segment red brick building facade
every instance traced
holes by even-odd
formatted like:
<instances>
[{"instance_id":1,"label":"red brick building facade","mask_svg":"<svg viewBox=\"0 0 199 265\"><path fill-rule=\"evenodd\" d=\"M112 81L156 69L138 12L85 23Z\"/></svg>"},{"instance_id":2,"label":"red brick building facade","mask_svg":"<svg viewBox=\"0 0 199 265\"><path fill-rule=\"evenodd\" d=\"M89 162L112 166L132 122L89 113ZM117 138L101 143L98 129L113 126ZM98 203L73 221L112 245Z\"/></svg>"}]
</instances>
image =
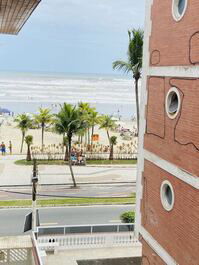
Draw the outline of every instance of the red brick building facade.
<instances>
[{"instance_id":1,"label":"red brick building facade","mask_svg":"<svg viewBox=\"0 0 199 265\"><path fill-rule=\"evenodd\" d=\"M141 106L141 120L138 170L137 197L137 212L136 227L143 245L143 265L151 264L156 265L168 264L193 265L199 265L199 135L199 21L198 17L199 11L199 0L146 0L146 13L144 59Z\"/></svg>"}]
</instances>

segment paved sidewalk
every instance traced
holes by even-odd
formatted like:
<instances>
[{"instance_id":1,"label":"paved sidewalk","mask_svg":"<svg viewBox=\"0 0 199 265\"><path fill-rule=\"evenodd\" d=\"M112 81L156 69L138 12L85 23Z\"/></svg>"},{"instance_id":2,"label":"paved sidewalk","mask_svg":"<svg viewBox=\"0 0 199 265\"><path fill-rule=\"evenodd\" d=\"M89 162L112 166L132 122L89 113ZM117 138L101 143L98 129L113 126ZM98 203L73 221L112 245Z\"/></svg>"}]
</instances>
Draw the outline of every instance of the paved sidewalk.
<instances>
[{"instance_id":1,"label":"paved sidewalk","mask_svg":"<svg viewBox=\"0 0 199 265\"><path fill-rule=\"evenodd\" d=\"M120 167L112 165L111 167L107 166L90 166L82 167L74 166L74 172L77 182L122 182L126 181L129 182L136 181L136 167ZM22 156L6 156L4 157L0 157L0 186L29 185L31 184L32 166L23 166L15 165L14 161L25 158ZM39 184L60 184L71 183L71 177L69 167L64 165L56 166L58 165L39 165Z\"/></svg>"}]
</instances>

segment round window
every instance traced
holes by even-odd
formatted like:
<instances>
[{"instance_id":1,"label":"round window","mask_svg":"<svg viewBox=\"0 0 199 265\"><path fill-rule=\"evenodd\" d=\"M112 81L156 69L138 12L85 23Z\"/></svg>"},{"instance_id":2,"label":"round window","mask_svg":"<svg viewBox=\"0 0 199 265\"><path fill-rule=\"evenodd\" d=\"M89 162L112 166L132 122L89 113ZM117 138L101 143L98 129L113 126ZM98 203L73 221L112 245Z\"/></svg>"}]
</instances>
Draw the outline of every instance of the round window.
<instances>
[{"instance_id":1,"label":"round window","mask_svg":"<svg viewBox=\"0 0 199 265\"><path fill-rule=\"evenodd\" d=\"M178 114L180 109L181 101L179 92L177 88L174 87L170 89L167 94L166 99L165 105L167 114L169 118L174 119Z\"/></svg>"},{"instance_id":2,"label":"round window","mask_svg":"<svg viewBox=\"0 0 199 265\"><path fill-rule=\"evenodd\" d=\"M172 9L172 13L175 20L178 21L183 17L186 11L187 5L187 1L189 0L173 0Z\"/></svg>"},{"instance_id":3,"label":"round window","mask_svg":"<svg viewBox=\"0 0 199 265\"><path fill-rule=\"evenodd\" d=\"M161 186L160 192L161 202L165 210L170 211L173 209L175 197L174 199L174 191L172 186L170 182L166 180L166 181L163 182Z\"/></svg>"}]
</instances>

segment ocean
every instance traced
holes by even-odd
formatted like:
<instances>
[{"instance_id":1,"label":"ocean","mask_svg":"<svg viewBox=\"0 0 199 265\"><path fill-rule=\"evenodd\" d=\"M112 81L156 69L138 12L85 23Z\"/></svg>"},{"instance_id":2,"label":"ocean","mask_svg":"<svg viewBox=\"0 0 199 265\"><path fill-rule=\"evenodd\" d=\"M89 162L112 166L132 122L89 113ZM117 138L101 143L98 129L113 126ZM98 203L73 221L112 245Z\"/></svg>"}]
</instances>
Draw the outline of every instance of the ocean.
<instances>
[{"instance_id":1,"label":"ocean","mask_svg":"<svg viewBox=\"0 0 199 265\"><path fill-rule=\"evenodd\" d=\"M111 75L78 74L29 73L14 73L0 72L0 107L8 109L16 114L25 112L32 113L36 113L39 107L51 107L53 112L57 112L63 102L74 104L76 104L81 101L90 103L93 106L102 114L107 114L115 116L120 116L125 119L132 118L135 114L135 96L133 82L130 78L125 76Z\"/></svg>"}]
</instances>

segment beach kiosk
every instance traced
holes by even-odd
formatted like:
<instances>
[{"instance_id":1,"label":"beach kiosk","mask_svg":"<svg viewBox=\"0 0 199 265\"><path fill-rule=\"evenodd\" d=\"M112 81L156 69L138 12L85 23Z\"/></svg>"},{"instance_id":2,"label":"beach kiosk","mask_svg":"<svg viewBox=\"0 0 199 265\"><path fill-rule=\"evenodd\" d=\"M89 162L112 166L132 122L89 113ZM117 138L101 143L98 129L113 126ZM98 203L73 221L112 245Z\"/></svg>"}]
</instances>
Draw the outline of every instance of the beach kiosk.
<instances>
[{"instance_id":1,"label":"beach kiosk","mask_svg":"<svg viewBox=\"0 0 199 265\"><path fill-rule=\"evenodd\" d=\"M93 134L92 139L92 141L97 142L99 141L99 134Z\"/></svg>"}]
</instances>

